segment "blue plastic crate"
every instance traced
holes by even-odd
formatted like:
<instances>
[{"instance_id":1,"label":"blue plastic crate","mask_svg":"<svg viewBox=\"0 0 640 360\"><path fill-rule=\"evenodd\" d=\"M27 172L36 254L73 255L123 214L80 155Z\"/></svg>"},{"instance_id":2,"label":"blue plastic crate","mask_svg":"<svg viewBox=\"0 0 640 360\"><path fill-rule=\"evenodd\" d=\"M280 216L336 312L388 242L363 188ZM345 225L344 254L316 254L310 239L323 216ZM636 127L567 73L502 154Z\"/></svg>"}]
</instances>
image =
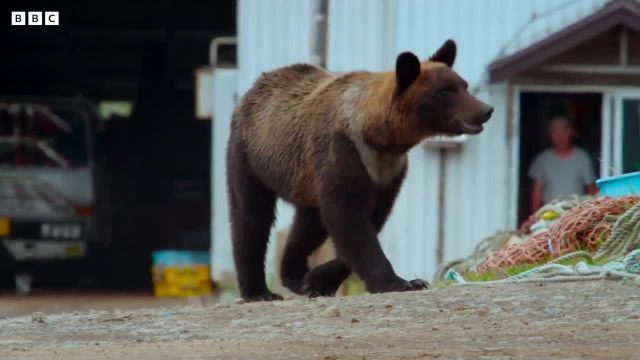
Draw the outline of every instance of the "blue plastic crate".
<instances>
[{"instance_id":1,"label":"blue plastic crate","mask_svg":"<svg viewBox=\"0 0 640 360\"><path fill-rule=\"evenodd\" d=\"M600 191L600 194L604 196L621 196L636 195L640 196L640 172L627 173L629 174L599 179L595 182Z\"/></svg>"},{"instance_id":2,"label":"blue plastic crate","mask_svg":"<svg viewBox=\"0 0 640 360\"><path fill-rule=\"evenodd\" d=\"M209 251L192 251L170 250L160 250L152 252L153 266L158 266L192 265L199 264L209 265L210 261Z\"/></svg>"}]
</instances>

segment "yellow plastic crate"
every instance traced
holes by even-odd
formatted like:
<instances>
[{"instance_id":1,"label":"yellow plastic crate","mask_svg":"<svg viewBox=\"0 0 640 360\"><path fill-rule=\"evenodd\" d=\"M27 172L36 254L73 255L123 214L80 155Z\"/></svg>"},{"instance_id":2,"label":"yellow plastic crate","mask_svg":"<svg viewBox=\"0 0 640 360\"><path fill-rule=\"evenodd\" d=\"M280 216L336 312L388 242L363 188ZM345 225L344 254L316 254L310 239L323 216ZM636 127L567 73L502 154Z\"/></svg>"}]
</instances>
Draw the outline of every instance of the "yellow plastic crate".
<instances>
[{"instance_id":1,"label":"yellow plastic crate","mask_svg":"<svg viewBox=\"0 0 640 360\"><path fill-rule=\"evenodd\" d=\"M192 265L187 266L177 266L157 267L153 267L153 282L169 282L192 283L196 283L210 280L210 271L208 266L204 265Z\"/></svg>"},{"instance_id":2,"label":"yellow plastic crate","mask_svg":"<svg viewBox=\"0 0 640 360\"><path fill-rule=\"evenodd\" d=\"M190 297L207 295L213 290L212 283L209 274L209 266L203 265L183 265L180 266L153 267L152 270L154 290L154 294L159 297Z\"/></svg>"},{"instance_id":3,"label":"yellow plastic crate","mask_svg":"<svg viewBox=\"0 0 640 360\"><path fill-rule=\"evenodd\" d=\"M210 277L209 276L209 267L205 265L193 265L195 266L173 267L165 268L164 274L167 282L187 282L192 283L197 282L208 281Z\"/></svg>"},{"instance_id":4,"label":"yellow plastic crate","mask_svg":"<svg viewBox=\"0 0 640 360\"><path fill-rule=\"evenodd\" d=\"M160 297L194 297L205 296L211 293L212 289L211 282L205 282L198 284L191 284L169 283L154 283L154 292L155 296Z\"/></svg>"}]
</instances>

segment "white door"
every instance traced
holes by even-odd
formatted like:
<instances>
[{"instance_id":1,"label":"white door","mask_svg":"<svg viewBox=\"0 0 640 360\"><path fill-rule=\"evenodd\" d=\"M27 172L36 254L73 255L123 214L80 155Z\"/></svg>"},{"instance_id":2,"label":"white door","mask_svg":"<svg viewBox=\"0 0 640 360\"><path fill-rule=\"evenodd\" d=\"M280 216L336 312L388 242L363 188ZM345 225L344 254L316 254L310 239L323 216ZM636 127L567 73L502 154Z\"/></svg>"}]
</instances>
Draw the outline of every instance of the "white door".
<instances>
[{"instance_id":1,"label":"white door","mask_svg":"<svg viewBox=\"0 0 640 360\"><path fill-rule=\"evenodd\" d=\"M611 167L612 173L609 175L617 175L624 174L636 171L640 171L640 89L638 90L627 90L617 91L613 94L612 125L611 144Z\"/></svg>"},{"instance_id":2,"label":"white door","mask_svg":"<svg viewBox=\"0 0 640 360\"><path fill-rule=\"evenodd\" d=\"M614 169L614 142L615 144L614 137L615 130L614 125L616 101L615 93L611 92L612 93L604 93L603 99L602 114L601 148L600 171L600 176L601 178L612 176L617 172Z\"/></svg>"},{"instance_id":3,"label":"white door","mask_svg":"<svg viewBox=\"0 0 640 360\"><path fill-rule=\"evenodd\" d=\"M603 107L604 117L604 124L602 144L603 148L602 176L609 176L618 175L631 172L640 171L640 89L637 90L622 90L613 92L605 96L605 103Z\"/></svg>"}]
</instances>

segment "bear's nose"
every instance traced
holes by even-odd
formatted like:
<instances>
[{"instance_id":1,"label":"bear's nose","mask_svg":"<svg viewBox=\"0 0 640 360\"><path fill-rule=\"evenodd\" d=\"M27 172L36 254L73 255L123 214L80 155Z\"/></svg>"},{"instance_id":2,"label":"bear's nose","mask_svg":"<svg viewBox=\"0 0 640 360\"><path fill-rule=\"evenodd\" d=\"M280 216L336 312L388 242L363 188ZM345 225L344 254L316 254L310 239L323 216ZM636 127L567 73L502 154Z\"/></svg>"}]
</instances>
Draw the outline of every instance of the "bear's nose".
<instances>
[{"instance_id":1,"label":"bear's nose","mask_svg":"<svg viewBox=\"0 0 640 360\"><path fill-rule=\"evenodd\" d=\"M483 122L487 122L491 117L494 110L495 109L491 106L487 106L483 113L481 117L482 121Z\"/></svg>"}]
</instances>

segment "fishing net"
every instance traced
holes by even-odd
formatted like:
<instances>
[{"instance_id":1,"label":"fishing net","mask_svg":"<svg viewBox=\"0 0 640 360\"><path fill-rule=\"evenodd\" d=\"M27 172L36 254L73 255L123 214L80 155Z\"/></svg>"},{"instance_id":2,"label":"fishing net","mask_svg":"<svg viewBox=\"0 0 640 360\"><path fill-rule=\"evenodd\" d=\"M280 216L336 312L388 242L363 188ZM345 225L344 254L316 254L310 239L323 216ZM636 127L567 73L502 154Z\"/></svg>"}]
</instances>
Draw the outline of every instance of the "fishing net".
<instances>
[{"instance_id":1,"label":"fishing net","mask_svg":"<svg viewBox=\"0 0 640 360\"><path fill-rule=\"evenodd\" d=\"M634 196L625 197L603 197L583 202L564 213L560 218L547 229L533 234L523 243L509 245L498 251L490 254L484 263L477 268L478 272L482 272L492 269L546 261L558 256L580 250L595 252L602 246L603 253L595 257L609 257L623 255L640 240L640 197ZM606 240L611 236L612 241Z\"/></svg>"}]
</instances>

